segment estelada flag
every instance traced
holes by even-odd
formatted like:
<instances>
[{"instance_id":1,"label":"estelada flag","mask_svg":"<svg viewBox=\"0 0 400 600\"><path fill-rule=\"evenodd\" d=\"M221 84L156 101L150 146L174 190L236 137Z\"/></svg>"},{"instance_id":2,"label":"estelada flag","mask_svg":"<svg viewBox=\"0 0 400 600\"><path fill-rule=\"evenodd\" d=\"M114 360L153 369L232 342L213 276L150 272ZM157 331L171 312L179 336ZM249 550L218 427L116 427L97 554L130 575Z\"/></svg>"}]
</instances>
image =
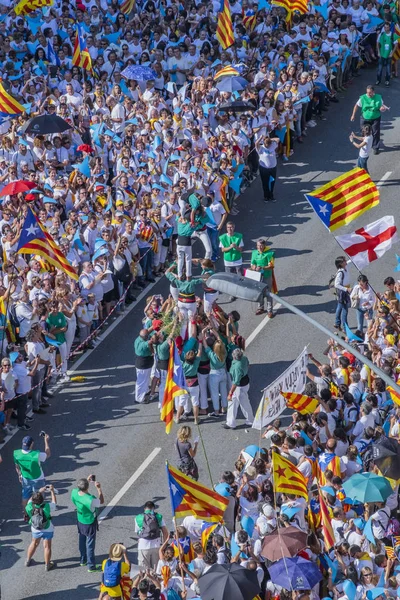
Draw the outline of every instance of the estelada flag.
<instances>
[{"instance_id":1,"label":"estelada flag","mask_svg":"<svg viewBox=\"0 0 400 600\"><path fill-rule=\"evenodd\" d=\"M326 227L331 231L335 230L351 222L359 216L379 204L379 191L367 172L364 169L356 168L338 177L321 187L305 196L318 216Z\"/></svg>"},{"instance_id":2,"label":"estelada flag","mask_svg":"<svg viewBox=\"0 0 400 600\"><path fill-rule=\"evenodd\" d=\"M288 460L276 452L274 452L272 456L273 472L273 487L274 491L286 494L291 494L302 497L308 500L308 493L306 477Z\"/></svg>"},{"instance_id":3,"label":"estelada flag","mask_svg":"<svg viewBox=\"0 0 400 600\"><path fill-rule=\"evenodd\" d=\"M393 216L385 216L351 233L339 236L334 236L336 240L350 258L353 263L361 270L368 264L381 257L398 241L397 230L395 225Z\"/></svg>"},{"instance_id":4,"label":"estelada flag","mask_svg":"<svg viewBox=\"0 0 400 600\"><path fill-rule=\"evenodd\" d=\"M174 397L188 394L185 378L178 350L175 344L172 341L171 345L167 373L164 395L162 402L161 415L161 420L165 422L166 428L166 433L169 434L171 430L173 422L174 404Z\"/></svg>"},{"instance_id":5,"label":"estelada flag","mask_svg":"<svg viewBox=\"0 0 400 600\"><path fill-rule=\"evenodd\" d=\"M66 257L57 245L52 237L47 231L29 207L20 235L17 248L17 253L32 254L37 254L45 258L50 264L66 273L71 279L78 280L78 274Z\"/></svg>"},{"instance_id":6,"label":"estelada flag","mask_svg":"<svg viewBox=\"0 0 400 600\"><path fill-rule=\"evenodd\" d=\"M224 514L230 500L222 496L213 490L185 475L182 472L167 463L166 467L171 504L173 516L177 518L193 515L200 519L207 520L213 522L220 522L223 518Z\"/></svg>"},{"instance_id":7,"label":"estelada flag","mask_svg":"<svg viewBox=\"0 0 400 600\"><path fill-rule=\"evenodd\" d=\"M310 414L315 411L319 404L318 400L309 396L300 394L293 392L288 392L280 391L281 395L286 399L287 403L287 407L292 409L303 414Z\"/></svg>"}]
</instances>

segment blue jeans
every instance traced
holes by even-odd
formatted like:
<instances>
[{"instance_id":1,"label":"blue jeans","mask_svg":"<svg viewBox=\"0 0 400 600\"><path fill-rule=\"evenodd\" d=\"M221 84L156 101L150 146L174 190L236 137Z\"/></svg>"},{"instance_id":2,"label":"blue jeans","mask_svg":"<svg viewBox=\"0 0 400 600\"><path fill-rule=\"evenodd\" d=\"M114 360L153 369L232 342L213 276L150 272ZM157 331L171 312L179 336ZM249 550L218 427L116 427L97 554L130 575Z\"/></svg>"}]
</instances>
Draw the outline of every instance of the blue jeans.
<instances>
[{"instance_id":1,"label":"blue jeans","mask_svg":"<svg viewBox=\"0 0 400 600\"><path fill-rule=\"evenodd\" d=\"M369 172L368 169L367 163L368 161L368 156L367 158L363 158L359 156L358 158L357 167L358 167L365 170L365 171Z\"/></svg>"},{"instance_id":2,"label":"blue jeans","mask_svg":"<svg viewBox=\"0 0 400 600\"><path fill-rule=\"evenodd\" d=\"M382 76L384 70L385 77L385 80L388 81L390 80L391 70L391 58L384 58L380 57L378 63L377 79L380 83Z\"/></svg>"},{"instance_id":3,"label":"blue jeans","mask_svg":"<svg viewBox=\"0 0 400 600\"><path fill-rule=\"evenodd\" d=\"M220 252L219 245L219 236L220 232L215 228L216 229L211 228L207 228L207 232L210 239L211 244L212 248L212 256L211 258L214 263L219 257Z\"/></svg>"},{"instance_id":4,"label":"blue jeans","mask_svg":"<svg viewBox=\"0 0 400 600\"><path fill-rule=\"evenodd\" d=\"M344 325L348 323L347 322L348 312L350 305L349 303L344 303L338 302L337 305L335 317L335 326L340 326L344 327Z\"/></svg>"},{"instance_id":5,"label":"blue jeans","mask_svg":"<svg viewBox=\"0 0 400 600\"><path fill-rule=\"evenodd\" d=\"M88 569L94 568L96 566L95 557L95 553L96 533L89 535L84 535L79 532L79 541L80 563L87 563Z\"/></svg>"},{"instance_id":6,"label":"blue jeans","mask_svg":"<svg viewBox=\"0 0 400 600\"><path fill-rule=\"evenodd\" d=\"M140 263L144 277L148 279L152 279L153 277L152 269L153 255L153 250L150 248L139 248L140 257Z\"/></svg>"},{"instance_id":7,"label":"blue jeans","mask_svg":"<svg viewBox=\"0 0 400 600\"><path fill-rule=\"evenodd\" d=\"M373 312L372 308L370 309L364 310L359 308L358 307L356 311L357 315L357 329L362 332L363 331L364 323L364 316L366 313L367 317L367 318L371 320L373 316Z\"/></svg>"}]
</instances>

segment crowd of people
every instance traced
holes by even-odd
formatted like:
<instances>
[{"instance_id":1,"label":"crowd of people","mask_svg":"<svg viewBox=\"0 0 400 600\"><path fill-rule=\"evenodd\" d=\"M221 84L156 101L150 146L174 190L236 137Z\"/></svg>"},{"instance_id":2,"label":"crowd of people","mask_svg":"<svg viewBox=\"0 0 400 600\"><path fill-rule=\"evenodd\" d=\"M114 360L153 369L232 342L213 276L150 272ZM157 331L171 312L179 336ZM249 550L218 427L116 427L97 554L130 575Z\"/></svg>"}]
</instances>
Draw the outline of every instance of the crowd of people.
<instances>
[{"instance_id":1,"label":"crowd of people","mask_svg":"<svg viewBox=\"0 0 400 600\"><path fill-rule=\"evenodd\" d=\"M245 341L239 332L240 314L234 309L227 313L218 305L218 292L206 284L218 265L229 273L243 273L243 251L250 243L229 218L240 211L239 195L260 173L264 202L274 202L279 164L289 160L299 144L309 143L310 130L329 115L329 108L363 70L377 67L376 86L397 76L397 9L395 3L352 0L314 1L306 14L287 15L282 7L230 2L235 43L223 51L215 36L220 3L134 2L127 11L126 3L84 0L74 4L61 1L20 16L7 1L0 6L0 68L3 88L25 108L23 114L0 118L1 247L3 252L0 317L1 366L0 443L17 427L24 431L49 408L50 383L68 383L68 360L98 343L97 334L150 284L165 274L170 284L169 296L148 295L141 332L136 340L136 403L163 402L171 345L178 348L188 393L175 399L175 421L200 423L202 416L223 417L225 428L235 429L239 407L249 427L253 422ZM171 534L150 500L134 523L139 539L139 573L129 582L132 563L123 544L112 544L103 571L102 598L198 597L198 579L216 563L236 562L255 572L264 598L339 598L361 600L379 583L382 595L396 597L395 536L400 534L397 518L398 486L383 501L359 503L343 493L343 484L356 473L378 471L372 455L373 446L399 435L399 414L382 380L340 346L340 337L328 341L327 365L310 358L320 372L310 371L305 393L319 401L314 415L294 413L289 428L276 421L263 432L263 448L244 449L230 471L225 471L215 489L230 500L223 523L204 542L202 521L190 516ZM357 312L356 347L396 381L399 301L395 280L385 279L386 292L377 295L363 275L352 288L343 257L337 258L334 285L337 295L336 329L344 330L351 305ZM29 567L42 538L46 571L52 570L53 512L57 503L56 490L45 482L42 465L50 456L49 436L44 433L44 451L36 450L29 434L13 455L22 487L23 511L33 533L25 564ZM285 589L269 575L268 538L290 527L304 533L306 542L297 555L318 565L324 581L309 587ZM91 572L99 571L95 558L97 511L105 501L100 484L92 475L79 481L70 498L77 510L80 562ZM352 134L350 140L359 150L359 167L366 168L370 151L380 151L380 117L387 107L371 85L353 109L352 121L360 108L362 137ZM28 212L32 211L78 274L76 282L36 254L19 252L19 244ZM246 268L267 287L256 313L274 316L270 290L275 290L274 253L261 237ZM292 495L274 494L271 464L274 452L288 459L308 481L309 501ZM181 424L176 443L176 461L181 471L195 480L200 476L190 426ZM35 115L45 115L49 124L57 115L67 123L63 132L28 134L25 127ZM334 533L334 546L325 551L317 483L322 486ZM91 63L82 69L73 56L78 25ZM2 195L3 187L22 181L28 182L28 190ZM367 520L372 523L370 536L362 535ZM355 595L348 590L347 580L355 585Z\"/></svg>"}]
</instances>

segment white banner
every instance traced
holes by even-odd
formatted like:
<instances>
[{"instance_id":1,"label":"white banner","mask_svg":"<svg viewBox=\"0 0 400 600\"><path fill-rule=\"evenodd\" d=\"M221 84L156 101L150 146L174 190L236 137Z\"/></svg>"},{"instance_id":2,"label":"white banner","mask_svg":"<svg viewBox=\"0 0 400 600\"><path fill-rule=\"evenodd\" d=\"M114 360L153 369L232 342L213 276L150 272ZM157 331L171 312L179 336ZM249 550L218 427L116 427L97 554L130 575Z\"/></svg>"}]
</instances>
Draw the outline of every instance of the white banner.
<instances>
[{"instance_id":1,"label":"white banner","mask_svg":"<svg viewBox=\"0 0 400 600\"><path fill-rule=\"evenodd\" d=\"M306 372L308 361L308 351L306 346L299 356L284 372L281 376L277 378L274 382L264 389L263 396L259 405L252 427L259 430L267 425L280 415L286 409L286 401L280 393L281 389L291 392L302 393L306 383Z\"/></svg>"}]
</instances>

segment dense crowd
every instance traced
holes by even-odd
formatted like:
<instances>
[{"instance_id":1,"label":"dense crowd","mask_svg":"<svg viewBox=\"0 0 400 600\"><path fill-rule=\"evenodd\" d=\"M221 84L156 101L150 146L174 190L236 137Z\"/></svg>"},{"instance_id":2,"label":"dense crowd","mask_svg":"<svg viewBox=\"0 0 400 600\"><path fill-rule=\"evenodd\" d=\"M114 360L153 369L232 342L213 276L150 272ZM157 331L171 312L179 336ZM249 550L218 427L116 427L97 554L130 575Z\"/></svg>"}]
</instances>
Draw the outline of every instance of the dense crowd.
<instances>
[{"instance_id":1,"label":"dense crowd","mask_svg":"<svg viewBox=\"0 0 400 600\"><path fill-rule=\"evenodd\" d=\"M20 430L30 430L30 421L46 411L51 393L47 386L58 379L68 383L68 359L96 344L102 326L136 300L135 293L165 274L171 286L168 298L148 295L141 333L136 340L136 402L163 401L171 343L177 347L189 393L175 399L175 422L225 415L225 428L234 429L239 406L249 426L254 420L249 395L249 366L238 311L224 312L218 304L218 293L206 284L219 259L228 273L242 273L246 233L237 232L229 217L242 209L237 198L260 172L264 201L274 201L279 162L289 160L300 143L313 143L307 137L363 68L378 66L376 85L397 76L396 4L339 0L324 4L316 0L305 15L294 13L288 21L283 7L230 2L235 38L234 46L222 51L215 36L220 3L136 2L125 15L117 1L82 0L75 5L61 1L25 16L16 16L10 2L0 5L0 69L3 87L26 109L19 117L0 117L0 192L7 184L28 181L30 190L2 196L0 231L3 253L0 322L2 396L0 405L1 439L13 431L13 410ZM202 521L188 516L172 535L150 500L134 524L139 537L139 574L133 577L131 596L143 600L174 591L182 598L199 596L198 579L216 563L236 562L255 572L264 597L297 598L362 600L385 575L382 595L396 597L395 549L400 526L396 520L398 485L379 501L356 502L342 487L354 474L377 471L371 448L399 435L399 416L383 381L341 348L339 337L328 341L327 364L321 365L310 355L320 372L310 371L305 393L320 402L313 415L294 413L289 429L276 420L264 433L264 448L245 448L230 471L225 471L215 490L230 499L224 522L204 541ZM356 346L396 381L398 370L398 295L395 281L387 277L383 296L377 295L362 275L352 287L344 259L339 257L334 285L338 302L335 324L340 334L346 323L350 306L357 310ZM26 567L43 538L46 570L51 570L52 513L57 502L55 488L46 484L41 464L50 458L49 436L44 436L44 452L35 449L29 435L14 456L22 486L24 514L33 529ZM286 589L271 575L275 561L267 547L279 545L289 526L304 534L304 544L290 555L314 563L324 578L299 588L292 582ZM100 483L91 477L80 480L71 497L78 513L80 563L95 572L96 513L104 501ZM42 256L17 252L26 217L31 209L78 273L77 282L50 265ZM360 150L359 165L366 168L370 151L379 152L381 99L370 86L354 109L361 108L362 138L352 135L351 140ZM308 479L309 499L274 493L271 466L273 452L285 457ZM124 546L114 543L104 564L102 597L122 597L120 584L132 567ZM197 480L196 449L188 425L179 427L176 460L182 472ZM273 291L274 287L274 254L260 238L247 266ZM25 131L31 117L63 118L67 125L64 132L34 135ZM324 550L317 480L321 485L334 533L334 546ZM79 25L92 63L87 70L74 65L75 26ZM273 317L273 303L267 291L256 312ZM367 521L371 524L369 536L362 534ZM201 258L193 258L193 243ZM98 495L88 492L91 481Z\"/></svg>"}]
</instances>

